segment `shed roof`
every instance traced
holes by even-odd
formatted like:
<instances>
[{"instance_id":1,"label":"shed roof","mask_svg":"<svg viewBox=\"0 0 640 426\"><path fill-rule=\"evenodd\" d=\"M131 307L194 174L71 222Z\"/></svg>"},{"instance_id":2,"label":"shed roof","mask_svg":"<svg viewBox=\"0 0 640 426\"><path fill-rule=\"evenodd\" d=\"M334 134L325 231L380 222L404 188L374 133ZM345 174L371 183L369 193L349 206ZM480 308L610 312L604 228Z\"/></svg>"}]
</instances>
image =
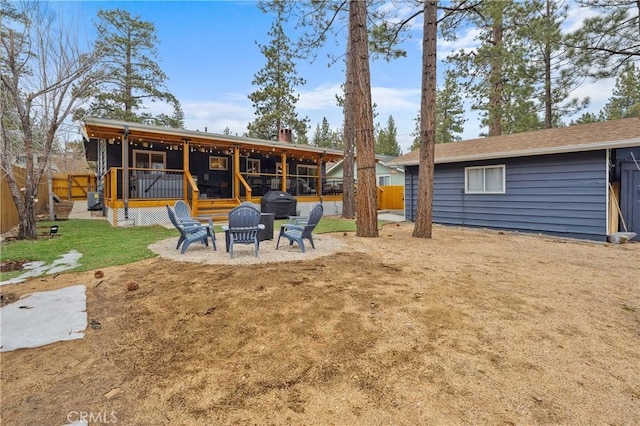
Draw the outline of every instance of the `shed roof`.
<instances>
[{"instance_id":1,"label":"shed roof","mask_svg":"<svg viewBox=\"0 0 640 426\"><path fill-rule=\"evenodd\" d=\"M640 118L629 118L624 119L534 131L439 144L435 145L435 164L492 159L587 151L615 148L634 147L640 146ZM419 150L415 150L386 164L389 166L414 165L419 165Z\"/></svg>"}]
</instances>

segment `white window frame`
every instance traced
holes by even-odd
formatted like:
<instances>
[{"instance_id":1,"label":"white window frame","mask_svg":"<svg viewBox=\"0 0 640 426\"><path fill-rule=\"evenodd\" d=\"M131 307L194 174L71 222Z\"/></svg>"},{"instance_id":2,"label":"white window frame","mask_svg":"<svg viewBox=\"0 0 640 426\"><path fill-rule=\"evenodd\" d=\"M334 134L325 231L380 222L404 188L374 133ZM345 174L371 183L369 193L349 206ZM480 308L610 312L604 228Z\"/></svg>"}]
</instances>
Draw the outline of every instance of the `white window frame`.
<instances>
[{"instance_id":1,"label":"white window frame","mask_svg":"<svg viewBox=\"0 0 640 426\"><path fill-rule=\"evenodd\" d=\"M318 170L318 166L315 164L309 165L311 164L298 164L296 167L296 173L300 178L300 176L307 177L317 177ZM313 170L315 174L309 174L301 175L300 172L301 169L307 169L308 171Z\"/></svg>"},{"instance_id":2,"label":"white window frame","mask_svg":"<svg viewBox=\"0 0 640 426\"><path fill-rule=\"evenodd\" d=\"M282 175L282 163L280 162L276 162L276 174L280 175L281 173ZM290 168L290 163L286 163L287 171L287 175L288 175L292 174L290 172L291 166Z\"/></svg>"},{"instance_id":3,"label":"white window frame","mask_svg":"<svg viewBox=\"0 0 640 426\"><path fill-rule=\"evenodd\" d=\"M391 176L389 175L379 175L378 178L378 186L390 186L391 184ZM386 185L381 183L381 181L383 178L387 180L388 182Z\"/></svg>"},{"instance_id":4,"label":"white window frame","mask_svg":"<svg viewBox=\"0 0 640 426\"><path fill-rule=\"evenodd\" d=\"M260 174L261 172L261 161L262 160L258 159L247 158L246 163L246 169L248 174Z\"/></svg>"},{"instance_id":5,"label":"white window frame","mask_svg":"<svg viewBox=\"0 0 640 426\"><path fill-rule=\"evenodd\" d=\"M501 194L506 193L506 164L500 164L498 165L477 166L471 167L465 167L465 194ZM502 188L499 190L487 190L486 187L486 173L485 173L487 169L495 169L497 168L501 169L502 181ZM469 190L469 172L473 170L483 170L483 189L479 190L473 189L475 190Z\"/></svg>"}]
</instances>

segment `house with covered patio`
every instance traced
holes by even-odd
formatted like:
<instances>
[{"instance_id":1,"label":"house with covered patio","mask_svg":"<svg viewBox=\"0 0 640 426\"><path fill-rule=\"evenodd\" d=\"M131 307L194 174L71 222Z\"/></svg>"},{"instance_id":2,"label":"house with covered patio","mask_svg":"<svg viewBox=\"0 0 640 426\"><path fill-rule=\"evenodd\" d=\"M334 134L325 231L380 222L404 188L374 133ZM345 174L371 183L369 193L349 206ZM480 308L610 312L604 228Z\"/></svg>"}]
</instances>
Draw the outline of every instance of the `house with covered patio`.
<instances>
[{"instance_id":1,"label":"house with covered patio","mask_svg":"<svg viewBox=\"0 0 640 426\"><path fill-rule=\"evenodd\" d=\"M291 143L291 130L280 130L277 140L266 140L196 131L153 126L136 123L86 117L83 128L83 135L87 160L95 162L101 205L104 214L113 226L133 226L169 223L165 206L181 199L188 203L194 216L211 216L215 219L226 217L226 212L245 201L260 205L262 195L270 191L286 192L296 197L298 211L305 215L315 203L321 202L329 214L342 214L342 183L325 177L326 164L342 160L342 151Z\"/></svg>"}]
</instances>

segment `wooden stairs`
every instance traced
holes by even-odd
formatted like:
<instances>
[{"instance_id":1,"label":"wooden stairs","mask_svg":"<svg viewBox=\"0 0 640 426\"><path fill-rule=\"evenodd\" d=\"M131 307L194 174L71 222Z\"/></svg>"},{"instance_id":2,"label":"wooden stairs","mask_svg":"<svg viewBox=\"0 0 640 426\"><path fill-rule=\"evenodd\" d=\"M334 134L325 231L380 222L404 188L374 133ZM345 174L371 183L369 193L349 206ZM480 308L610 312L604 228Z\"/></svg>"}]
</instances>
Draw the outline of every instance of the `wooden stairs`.
<instances>
[{"instance_id":1,"label":"wooden stairs","mask_svg":"<svg viewBox=\"0 0 640 426\"><path fill-rule=\"evenodd\" d=\"M228 213L234 208L241 204L241 202L235 198L233 199L199 199L198 201L197 216L207 216L212 217L213 220L219 222L228 220Z\"/></svg>"}]
</instances>

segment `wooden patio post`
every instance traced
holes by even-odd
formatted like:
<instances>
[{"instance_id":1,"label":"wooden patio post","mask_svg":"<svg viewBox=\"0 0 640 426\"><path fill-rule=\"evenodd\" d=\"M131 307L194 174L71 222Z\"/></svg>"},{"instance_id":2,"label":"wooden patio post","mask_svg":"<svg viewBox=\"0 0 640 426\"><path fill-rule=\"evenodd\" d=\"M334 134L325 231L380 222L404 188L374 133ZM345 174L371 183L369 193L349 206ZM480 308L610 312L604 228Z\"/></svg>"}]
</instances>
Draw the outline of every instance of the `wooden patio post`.
<instances>
[{"instance_id":1,"label":"wooden patio post","mask_svg":"<svg viewBox=\"0 0 640 426\"><path fill-rule=\"evenodd\" d=\"M187 203L193 207L187 198L187 193L188 183L187 172L189 172L189 152L190 150L189 139L183 139L183 190L182 197Z\"/></svg>"},{"instance_id":2,"label":"wooden patio post","mask_svg":"<svg viewBox=\"0 0 640 426\"><path fill-rule=\"evenodd\" d=\"M285 151L284 150L281 154L281 160L282 176L281 187L281 191L286 192L287 188L286 189L287 170L287 166L286 162L287 160L287 156Z\"/></svg>"},{"instance_id":3,"label":"wooden patio post","mask_svg":"<svg viewBox=\"0 0 640 426\"><path fill-rule=\"evenodd\" d=\"M125 126L124 131L122 145L122 174L123 172L122 181L122 190L124 206L125 220L129 220L128 213L128 206L130 186L129 183L129 154L128 152L129 142L128 138L129 134L129 126Z\"/></svg>"},{"instance_id":4,"label":"wooden patio post","mask_svg":"<svg viewBox=\"0 0 640 426\"><path fill-rule=\"evenodd\" d=\"M240 150L236 147L231 148L233 155L233 165L234 171L233 169L234 183L234 196L237 200L240 196L240 182L238 176L240 172Z\"/></svg>"}]
</instances>

